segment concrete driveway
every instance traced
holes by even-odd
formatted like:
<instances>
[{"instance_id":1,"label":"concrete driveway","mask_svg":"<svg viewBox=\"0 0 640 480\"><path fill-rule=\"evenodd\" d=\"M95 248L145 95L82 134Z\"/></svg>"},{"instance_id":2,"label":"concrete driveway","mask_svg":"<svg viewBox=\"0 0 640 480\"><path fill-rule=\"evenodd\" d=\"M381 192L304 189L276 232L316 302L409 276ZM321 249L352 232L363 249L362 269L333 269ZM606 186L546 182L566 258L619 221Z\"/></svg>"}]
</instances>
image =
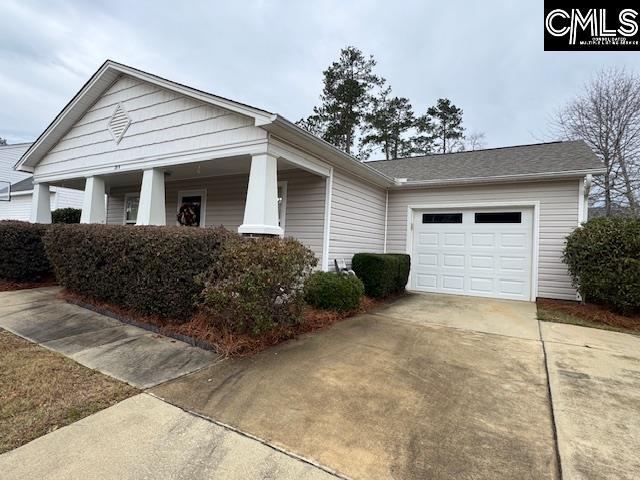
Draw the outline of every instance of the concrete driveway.
<instances>
[{"instance_id":1,"label":"concrete driveway","mask_svg":"<svg viewBox=\"0 0 640 480\"><path fill-rule=\"evenodd\" d=\"M362 479L451 479L554 479L559 475L544 360L533 304L471 300L487 308L469 308L468 299L458 297L457 314L451 312L452 298L416 295L400 301L374 315L362 315L343 322L326 331L289 342L252 358L229 360L151 390L153 394L179 406L245 431L277 446L319 462L347 476ZM491 320L491 311L513 311L505 318L524 325L526 334L515 328L517 336L506 336L509 328ZM454 322L455 329L431 323ZM423 308L440 302L442 307ZM482 332L497 329L500 334Z\"/></svg>"}]
</instances>

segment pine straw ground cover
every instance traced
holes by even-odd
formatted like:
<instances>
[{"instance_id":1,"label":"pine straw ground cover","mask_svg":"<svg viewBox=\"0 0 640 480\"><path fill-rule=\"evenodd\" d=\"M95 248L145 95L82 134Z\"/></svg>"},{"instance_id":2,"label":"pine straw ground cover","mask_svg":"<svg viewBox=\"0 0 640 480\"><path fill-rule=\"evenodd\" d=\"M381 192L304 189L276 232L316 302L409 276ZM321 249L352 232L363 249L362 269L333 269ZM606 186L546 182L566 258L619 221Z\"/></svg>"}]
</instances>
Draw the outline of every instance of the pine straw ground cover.
<instances>
[{"instance_id":1,"label":"pine straw ground cover","mask_svg":"<svg viewBox=\"0 0 640 480\"><path fill-rule=\"evenodd\" d=\"M27 289L56 286L57 283L54 277L51 277L37 282L19 282L0 279L0 292L13 291Z\"/></svg>"},{"instance_id":2,"label":"pine straw ground cover","mask_svg":"<svg viewBox=\"0 0 640 480\"><path fill-rule=\"evenodd\" d=\"M616 313L604 306L593 304L574 301L568 301L548 299L537 299L538 316L539 320L560 323L565 323L582 326L640 335L640 315L630 316L624 316Z\"/></svg>"},{"instance_id":3,"label":"pine straw ground cover","mask_svg":"<svg viewBox=\"0 0 640 480\"><path fill-rule=\"evenodd\" d=\"M246 333L237 333L214 325L205 313L199 312L186 322L179 324L171 322L156 316L149 316L141 315L133 311L102 302L67 291L63 291L57 296L71 303L90 305L97 308L99 312L142 325L149 325L156 328L159 333L169 336L184 336L209 345L220 355L231 357L250 356L275 345L303 334L327 328L336 323L348 317L373 310L384 303L391 301L398 296L381 300L375 300L368 297L363 297L359 308L353 311L341 312L314 309L307 306L304 310L304 320L299 324L276 327L257 336Z\"/></svg>"},{"instance_id":4,"label":"pine straw ground cover","mask_svg":"<svg viewBox=\"0 0 640 480\"><path fill-rule=\"evenodd\" d=\"M36 438L112 405L139 392L135 388L80 365L69 359L0 329L0 453L16 448Z\"/></svg>"}]
</instances>

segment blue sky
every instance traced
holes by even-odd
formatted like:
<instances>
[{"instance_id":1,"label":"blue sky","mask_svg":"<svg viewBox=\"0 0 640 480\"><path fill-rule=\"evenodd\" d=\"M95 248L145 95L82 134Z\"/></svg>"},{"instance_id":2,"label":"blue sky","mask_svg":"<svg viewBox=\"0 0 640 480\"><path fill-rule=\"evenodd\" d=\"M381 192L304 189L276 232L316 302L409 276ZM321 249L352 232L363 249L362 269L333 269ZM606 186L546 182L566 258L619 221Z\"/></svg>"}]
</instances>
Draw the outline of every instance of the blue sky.
<instances>
[{"instance_id":1,"label":"blue sky","mask_svg":"<svg viewBox=\"0 0 640 480\"><path fill-rule=\"evenodd\" d=\"M543 52L543 0L505 1L314 1L118 1L73 1L40 2L4 0L0 36L0 135L13 143L35 139L105 59L110 58L186 84L279 113L294 121L310 112L321 90L322 70L336 58L341 47L352 44L378 59L377 72L388 80L396 95L409 97L418 113L422 113L440 97L447 97L464 110L464 123L468 130L485 132L487 146L501 146L549 140L548 122L551 115L581 89L582 85L601 67L616 66L639 71L640 53Z\"/></svg>"}]
</instances>

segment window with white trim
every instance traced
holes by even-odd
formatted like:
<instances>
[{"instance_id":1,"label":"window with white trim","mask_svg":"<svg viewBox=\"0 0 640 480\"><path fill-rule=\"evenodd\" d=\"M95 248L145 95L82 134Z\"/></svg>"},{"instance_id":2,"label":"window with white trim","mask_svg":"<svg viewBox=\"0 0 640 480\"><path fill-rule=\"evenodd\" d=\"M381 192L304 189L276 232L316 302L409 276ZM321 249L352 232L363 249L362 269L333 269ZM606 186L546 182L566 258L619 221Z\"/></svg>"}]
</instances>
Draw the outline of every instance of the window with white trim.
<instances>
[{"instance_id":1,"label":"window with white trim","mask_svg":"<svg viewBox=\"0 0 640 480\"><path fill-rule=\"evenodd\" d=\"M277 194L279 226L284 230L285 228L286 213L287 193L287 181L278 182Z\"/></svg>"},{"instance_id":2,"label":"window with white trim","mask_svg":"<svg viewBox=\"0 0 640 480\"><path fill-rule=\"evenodd\" d=\"M136 225L140 198L139 194L135 193L136 194L126 194L125 197L124 223Z\"/></svg>"}]
</instances>

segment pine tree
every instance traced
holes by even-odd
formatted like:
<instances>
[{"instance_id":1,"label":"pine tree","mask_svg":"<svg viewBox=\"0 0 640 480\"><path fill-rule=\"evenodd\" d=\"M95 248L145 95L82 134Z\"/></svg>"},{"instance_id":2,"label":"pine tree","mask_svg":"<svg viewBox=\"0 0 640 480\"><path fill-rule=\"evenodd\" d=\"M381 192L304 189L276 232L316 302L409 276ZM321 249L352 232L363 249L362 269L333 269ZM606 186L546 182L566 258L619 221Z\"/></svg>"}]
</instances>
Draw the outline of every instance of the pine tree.
<instances>
[{"instance_id":1,"label":"pine tree","mask_svg":"<svg viewBox=\"0 0 640 480\"><path fill-rule=\"evenodd\" d=\"M313 109L313 114L307 118L299 121L298 125L310 131L349 154L353 154L359 129L372 101L372 90L383 85L385 80L372 72L376 62L372 56L366 58L362 52L355 47L350 46L342 49L338 61L334 62L323 72L324 78L324 84L323 91L320 97L321 104Z\"/></svg>"},{"instance_id":2,"label":"pine tree","mask_svg":"<svg viewBox=\"0 0 640 480\"><path fill-rule=\"evenodd\" d=\"M463 110L452 104L450 99L438 99L436 106L429 107L425 116L421 118L419 131L424 135L432 137L436 148L441 153L448 153L454 150L457 141L463 138L464 133L464 129L462 125L462 118Z\"/></svg>"},{"instance_id":3,"label":"pine tree","mask_svg":"<svg viewBox=\"0 0 640 480\"><path fill-rule=\"evenodd\" d=\"M372 110L365 115L364 135L361 140L362 147L377 147L382 149L387 160L411 155L413 151L413 140L406 135L416 127L416 118L409 99L402 97L391 97L391 88L388 87L372 100Z\"/></svg>"},{"instance_id":4,"label":"pine tree","mask_svg":"<svg viewBox=\"0 0 640 480\"><path fill-rule=\"evenodd\" d=\"M7 140L1 137L0 138L0 146L6 146L7 144Z\"/></svg>"}]
</instances>

